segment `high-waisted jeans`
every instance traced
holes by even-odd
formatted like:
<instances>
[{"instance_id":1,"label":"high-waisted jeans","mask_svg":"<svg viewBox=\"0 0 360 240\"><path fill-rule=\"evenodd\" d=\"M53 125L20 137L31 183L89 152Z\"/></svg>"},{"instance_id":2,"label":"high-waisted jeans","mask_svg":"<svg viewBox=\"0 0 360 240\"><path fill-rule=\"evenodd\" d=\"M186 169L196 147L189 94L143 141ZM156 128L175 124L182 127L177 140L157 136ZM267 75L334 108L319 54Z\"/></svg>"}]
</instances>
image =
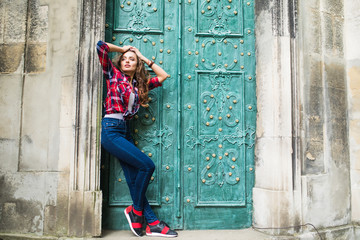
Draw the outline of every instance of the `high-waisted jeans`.
<instances>
[{"instance_id":1,"label":"high-waisted jeans","mask_svg":"<svg viewBox=\"0 0 360 240\"><path fill-rule=\"evenodd\" d=\"M143 211L148 224L158 220L151 208L145 195L150 179L155 169L155 166L152 160L142 152L134 145L130 130L129 121L121 120L113 118L103 118L102 121L101 144L107 151L118 159L121 165L129 188L133 203L134 208L139 211Z\"/></svg>"}]
</instances>

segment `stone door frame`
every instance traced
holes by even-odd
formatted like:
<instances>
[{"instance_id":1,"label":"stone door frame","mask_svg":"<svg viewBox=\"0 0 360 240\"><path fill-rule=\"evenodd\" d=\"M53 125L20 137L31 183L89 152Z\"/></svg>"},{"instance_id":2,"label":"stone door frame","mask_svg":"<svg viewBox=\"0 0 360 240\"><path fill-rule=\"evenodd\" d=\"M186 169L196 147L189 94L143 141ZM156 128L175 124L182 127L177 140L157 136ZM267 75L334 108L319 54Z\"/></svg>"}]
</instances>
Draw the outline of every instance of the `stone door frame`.
<instances>
[{"instance_id":1,"label":"stone door frame","mask_svg":"<svg viewBox=\"0 0 360 240\"><path fill-rule=\"evenodd\" d=\"M256 28L257 85L258 125L266 121L271 112L278 112L278 121L282 124L266 129L275 133L268 136L260 134L262 130L258 129L258 133L255 154L256 162L264 161L270 148L272 153L276 155L277 161L272 161L272 169L278 169L275 181L272 174L266 174L266 165L257 164L255 184L253 191L254 212L253 225L257 227L273 226L278 227L299 222L300 210L294 206L301 206L301 193L300 188L301 182L300 161L298 157L299 141L297 137L299 117L296 111L298 104L296 62L297 57L295 35L296 31L296 10L297 0L289 1L269 1L259 0L255 2ZM101 232L101 221L102 195L100 189L100 139L99 135L100 131L102 88L101 80L102 76L95 49L96 41L104 39L106 0L83 0L81 26L79 40L78 84L77 93L76 120L77 124L76 139L76 153L75 160L71 168L71 174L70 211L81 212L69 221L71 235L86 235L99 236ZM267 100L270 92L278 95L277 99L281 106ZM270 68L277 69L277 75L272 78L267 77L273 75L265 71ZM268 86L274 86L274 84L279 86L277 92L268 91ZM81 231L74 226L80 221L83 225ZM274 51L269 52L269 46L275 47ZM286 206L286 217L281 209ZM276 141L278 148L272 149ZM267 183L266 187L260 183ZM269 26L263 24L270 22ZM281 232L271 231L275 234Z\"/></svg>"}]
</instances>

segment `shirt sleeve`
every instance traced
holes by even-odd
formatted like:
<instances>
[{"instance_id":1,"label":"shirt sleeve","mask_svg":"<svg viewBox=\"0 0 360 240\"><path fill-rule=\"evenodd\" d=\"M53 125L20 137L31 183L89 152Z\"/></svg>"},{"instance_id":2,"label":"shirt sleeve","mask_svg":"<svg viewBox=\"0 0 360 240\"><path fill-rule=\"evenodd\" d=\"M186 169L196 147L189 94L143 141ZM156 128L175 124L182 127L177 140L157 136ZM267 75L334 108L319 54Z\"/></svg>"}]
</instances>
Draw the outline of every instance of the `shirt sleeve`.
<instances>
[{"instance_id":1,"label":"shirt sleeve","mask_svg":"<svg viewBox=\"0 0 360 240\"><path fill-rule=\"evenodd\" d=\"M162 83L159 82L158 77L154 77L150 79L148 83L149 89L150 90L155 88L158 87L162 86Z\"/></svg>"},{"instance_id":2,"label":"shirt sleeve","mask_svg":"<svg viewBox=\"0 0 360 240\"><path fill-rule=\"evenodd\" d=\"M113 66L112 62L109 57L108 52L109 54L109 49L108 45L104 42L102 41L98 41L97 46L97 51L100 63L102 67L103 71L104 74L107 79L111 79L113 74Z\"/></svg>"}]
</instances>

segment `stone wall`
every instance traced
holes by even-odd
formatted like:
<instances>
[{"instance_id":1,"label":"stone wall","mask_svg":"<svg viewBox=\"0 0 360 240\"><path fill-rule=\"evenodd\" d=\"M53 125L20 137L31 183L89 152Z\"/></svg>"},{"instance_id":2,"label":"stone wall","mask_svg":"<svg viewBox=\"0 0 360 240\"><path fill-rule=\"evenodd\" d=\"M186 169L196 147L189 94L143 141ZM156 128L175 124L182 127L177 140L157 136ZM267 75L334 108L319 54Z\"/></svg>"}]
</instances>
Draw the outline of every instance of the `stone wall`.
<instances>
[{"instance_id":1,"label":"stone wall","mask_svg":"<svg viewBox=\"0 0 360 240\"><path fill-rule=\"evenodd\" d=\"M99 165L98 146L96 137L99 133L97 119L99 108L98 100L100 78L91 60L94 59L95 42L103 31L101 27L104 11L102 1L12 0L5 0L0 2L0 101L0 233L6 233L67 236L101 235L101 193L98 188L98 168L94 165Z\"/></svg>"},{"instance_id":2,"label":"stone wall","mask_svg":"<svg viewBox=\"0 0 360 240\"><path fill-rule=\"evenodd\" d=\"M359 228L360 222L360 144L360 47L359 43L360 35L360 17L359 12L360 6L360 2L358 1L345 0L345 23L344 32L346 36L345 41L345 54L347 63L346 70L346 74L348 91L349 111L348 115L349 127L349 133L350 155L351 165L350 169L351 173L351 191L352 219L355 225Z\"/></svg>"},{"instance_id":3,"label":"stone wall","mask_svg":"<svg viewBox=\"0 0 360 240\"><path fill-rule=\"evenodd\" d=\"M355 32L350 37L352 42L346 46L344 39L349 39L344 28L345 20L348 16L353 22L357 15L355 6L347 6L355 12L349 14L344 1L321 0L301 1L256 1L257 90L258 108L256 154L256 179L254 191L254 226L262 228L269 233L279 235L296 235L303 240L316 235L313 229L302 225L309 223L315 225L326 239L355 239L356 232L352 226L352 219L355 220L357 207L352 209L351 200L355 203L358 186L356 153L358 148L356 141L360 131L351 131L359 125L350 121L350 139L355 141L352 145L352 191L351 193L348 118L348 88L346 74L346 68L358 81L357 72L349 66L349 55L347 65L344 49L355 44ZM353 85L352 90L356 100L357 88ZM356 117L355 110L351 116ZM359 54L351 53L358 58Z\"/></svg>"},{"instance_id":4,"label":"stone wall","mask_svg":"<svg viewBox=\"0 0 360 240\"><path fill-rule=\"evenodd\" d=\"M300 127L301 131L302 169L302 218L304 222L309 222L320 228L325 228L343 225L351 224L350 167L347 116L347 96L345 72L344 41L344 1L317 0L319 1L301 1L299 11L299 74L301 107L300 111L301 119Z\"/></svg>"},{"instance_id":5,"label":"stone wall","mask_svg":"<svg viewBox=\"0 0 360 240\"><path fill-rule=\"evenodd\" d=\"M51 70L52 60L48 61L50 47L48 43L49 32L51 27L48 23L49 9L48 5L35 1L9 1L1 1L0 53L2 56L0 62L0 108L1 112L0 119L0 154L1 158L0 165L0 231L27 233L43 233L46 211L56 204L57 173L59 136L59 130L53 127L58 125L60 100L57 96L60 76L56 79L51 77Z\"/></svg>"}]
</instances>

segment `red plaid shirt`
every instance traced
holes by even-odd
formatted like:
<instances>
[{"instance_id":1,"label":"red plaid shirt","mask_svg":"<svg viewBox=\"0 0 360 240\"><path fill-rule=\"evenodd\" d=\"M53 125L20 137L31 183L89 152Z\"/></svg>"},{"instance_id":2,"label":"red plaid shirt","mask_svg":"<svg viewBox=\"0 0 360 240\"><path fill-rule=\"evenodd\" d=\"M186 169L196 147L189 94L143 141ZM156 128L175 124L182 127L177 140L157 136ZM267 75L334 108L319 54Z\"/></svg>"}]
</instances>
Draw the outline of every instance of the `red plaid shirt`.
<instances>
[{"instance_id":1,"label":"red plaid shirt","mask_svg":"<svg viewBox=\"0 0 360 240\"><path fill-rule=\"evenodd\" d=\"M132 90L129 81L128 83L129 76L123 73L115 67L109 57L109 48L107 44L100 40L97 44L97 51L101 65L102 65L104 76L106 80L107 90L107 94L104 105L106 114L117 113L123 113L124 119L130 119L136 114L139 109L140 105L137 86L135 78L133 80L134 89L135 95L135 99L132 111L128 111L128 104L130 95ZM153 77L148 81L149 86L149 90L157 87L162 86L157 77Z\"/></svg>"}]
</instances>

